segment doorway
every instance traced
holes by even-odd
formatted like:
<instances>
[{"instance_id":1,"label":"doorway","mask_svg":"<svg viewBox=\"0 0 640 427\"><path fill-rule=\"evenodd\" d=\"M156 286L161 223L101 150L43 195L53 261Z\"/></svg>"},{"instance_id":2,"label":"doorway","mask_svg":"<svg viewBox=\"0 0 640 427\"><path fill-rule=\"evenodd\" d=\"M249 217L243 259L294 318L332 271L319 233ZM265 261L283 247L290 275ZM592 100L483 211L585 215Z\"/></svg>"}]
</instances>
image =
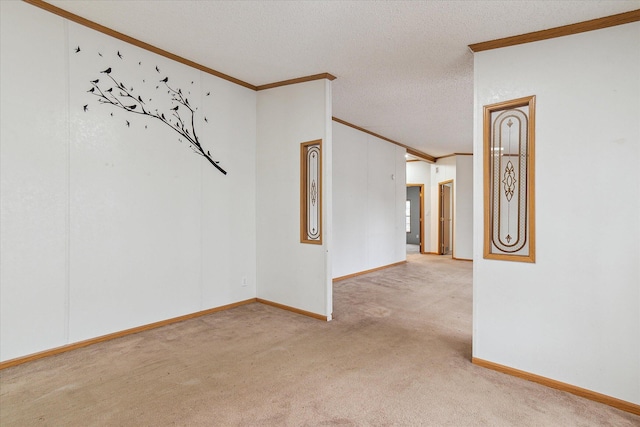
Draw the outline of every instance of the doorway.
<instances>
[{"instance_id":1,"label":"doorway","mask_svg":"<svg viewBox=\"0 0 640 427\"><path fill-rule=\"evenodd\" d=\"M441 255L453 255L453 180L439 182L439 222L438 233L439 237L438 242L438 253Z\"/></svg>"},{"instance_id":2,"label":"doorway","mask_svg":"<svg viewBox=\"0 0 640 427\"><path fill-rule=\"evenodd\" d=\"M413 252L424 253L423 236L424 236L423 229L424 220L423 216L424 184L406 184L406 234L407 252ZM418 250L413 250L414 247Z\"/></svg>"}]
</instances>

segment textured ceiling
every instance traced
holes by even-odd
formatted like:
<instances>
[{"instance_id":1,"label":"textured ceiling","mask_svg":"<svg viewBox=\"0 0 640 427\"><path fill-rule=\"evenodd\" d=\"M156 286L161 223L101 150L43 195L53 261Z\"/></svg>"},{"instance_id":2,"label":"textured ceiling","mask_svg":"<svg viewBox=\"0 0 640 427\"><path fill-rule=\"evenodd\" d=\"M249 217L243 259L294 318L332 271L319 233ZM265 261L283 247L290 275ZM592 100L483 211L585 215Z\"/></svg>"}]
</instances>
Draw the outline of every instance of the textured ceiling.
<instances>
[{"instance_id":1,"label":"textured ceiling","mask_svg":"<svg viewBox=\"0 0 640 427\"><path fill-rule=\"evenodd\" d=\"M254 85L258 85L326 72L338 77L333 82L333 115L339 118L437 157L457 152L472 152L473 102L473 55L466 46L470 44L546 29L633 10L640 8L640 1L546 1L187 1L118 1L50 0L51 4L148 43Z\"/></svg>"}]
</instances>

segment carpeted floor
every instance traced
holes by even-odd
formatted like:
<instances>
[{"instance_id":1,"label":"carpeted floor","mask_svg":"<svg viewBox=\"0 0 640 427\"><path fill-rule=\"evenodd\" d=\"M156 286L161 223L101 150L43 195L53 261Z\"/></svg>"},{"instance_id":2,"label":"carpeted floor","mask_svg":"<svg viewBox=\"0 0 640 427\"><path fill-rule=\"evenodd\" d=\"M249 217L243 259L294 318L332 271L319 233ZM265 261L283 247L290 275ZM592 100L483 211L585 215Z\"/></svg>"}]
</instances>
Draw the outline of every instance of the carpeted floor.
<instances>
[{"instance_id":1,"label":"carpeted floor","mask_svg":"<svg viewBox=\"0 0 640 427\"><path fill-rule=\"evenodd\" d=\"M406 244L406 253L409 254L416 254L420 253L420 245L416 244Z\"/></svg>"},{"instance_id":2,"label":"carpeted floor","mask_svg":"<svg viewBox=\"0 0 640 427\"><path fill-rule=\"evenodd\" d=\"M409 255L409 263L334 284L334 321L323 322L257 303L156 329L0 371L0 426L313 426L334 425L373 426L640 426L640 417L586 399L471 365L471 263L430 255Z\"/></svg>"}]
</instances>

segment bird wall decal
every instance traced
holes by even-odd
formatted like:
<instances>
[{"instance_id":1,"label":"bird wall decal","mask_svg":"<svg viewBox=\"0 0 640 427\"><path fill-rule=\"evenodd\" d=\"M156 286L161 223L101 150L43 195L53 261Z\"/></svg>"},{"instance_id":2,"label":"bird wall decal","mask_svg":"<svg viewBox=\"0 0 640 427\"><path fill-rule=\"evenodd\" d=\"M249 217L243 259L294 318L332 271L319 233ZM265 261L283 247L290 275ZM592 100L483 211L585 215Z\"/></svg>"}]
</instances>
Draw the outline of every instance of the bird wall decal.
<instances>
[{"instance_id":1,"label":"bird wall decal","mask_svg":"<svg viewBox=\"0 0 640 427\"><path fill-rule=\"evenodd\" d=\"M106 82L101 79L88 80L91 85L87 92L96 97L99 104L122 110L129 115L135 114L153 120L157 120L180 135L179 142L187 141L189 147L194 153L202 156L219 171L226 175L226 171L221 168L218 161L213 160L210 150L205 150L201 143L195 126L197 122L197 107L192 106L191 101L185 97L180 87L173 87L169 85L169 75L158 82L165 85L171 105L162 107L160 103L156 105L160 108L149 108L146 104L151 102L152 98L143 96L146 85L146 79L140 79L142 90L135 90L133 85L125 85L123 81L115 80L116 70L112 66L98 72L106 75ZM126 62L124 55L119 50L115 53L122 60ZM126 127L131 128L134 123L129 120L125 120ZM156 64L153 69L160 74L160 67ZM85 112L89 111L87 103L83 108ZM148 129L150 124L144 123L144 129ZM155 90L160 89L160 84L155 84ZM208 124L208 118L204 116L204 121ZM167 117L167 114L173 117L170 121ZM139 66L142 66L142 61L137 61ZM114 113L110 111L110 116L114 118ZM205 96L209 96L211 92L207 91ZM195 80L189 80L193 85ZM144 70L144 66L138 70ZM114 87L119 91L113 91ZM189 95L192 91L187 91Z\"/></svg>"}]
</instances>

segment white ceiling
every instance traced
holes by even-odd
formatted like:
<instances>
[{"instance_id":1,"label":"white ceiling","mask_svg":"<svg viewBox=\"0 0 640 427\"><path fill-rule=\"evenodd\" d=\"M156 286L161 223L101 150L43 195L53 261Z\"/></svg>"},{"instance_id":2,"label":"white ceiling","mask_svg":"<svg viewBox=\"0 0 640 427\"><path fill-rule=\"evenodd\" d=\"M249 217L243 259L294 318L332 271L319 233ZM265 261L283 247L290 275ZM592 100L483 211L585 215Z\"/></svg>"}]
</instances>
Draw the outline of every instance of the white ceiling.
<instances>
[{"instance_id":1,"label":"white ceiling","mask_svg":"<svg viewBox=\"0 0 640 427\"><path fill-rule=\"evenodd\" d=\"M584 21L640 8L640 0L626 1L559 1L273 1L130 1L49 0L51 4L143 41L254 85L258 85L326 72L338 77L333 82L333 116L437 157L457 152L472 152L473 90L473 55L466 46L471 44Z\"/></svg>"}]
</instances>

